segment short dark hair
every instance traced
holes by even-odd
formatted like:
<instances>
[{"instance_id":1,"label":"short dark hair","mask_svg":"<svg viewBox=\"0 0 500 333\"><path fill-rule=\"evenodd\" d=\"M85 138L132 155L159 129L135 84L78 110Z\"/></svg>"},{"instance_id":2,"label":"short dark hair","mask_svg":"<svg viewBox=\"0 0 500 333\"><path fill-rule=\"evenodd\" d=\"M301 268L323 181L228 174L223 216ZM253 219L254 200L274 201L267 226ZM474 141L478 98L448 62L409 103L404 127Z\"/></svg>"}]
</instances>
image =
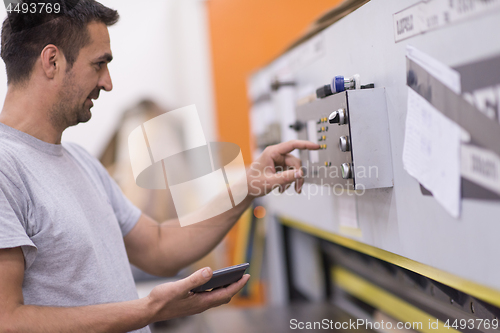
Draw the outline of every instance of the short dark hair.
<instances>
[{"instance_id":1,"label":"short dark hair","mask_svg":"<svg viewBox=\"0 0 500 333\"><path fill-rule=\"evenodd\" d=\"M90 43L90 35L86 25L92 22L99 22L109 26L115 24L119 18L118 12L105 6L94 0L51 0L43 2L59 3L60 7L59 13L18 13L12 11L3 23L1 38L1 56L6 65L8 84L14 84L29 80L35 63L44 48L50 44L57 46L62 52L69 66L67 69L71 69L81 49ZM38 0L24 0L20 3L36 4Z\"/></svg>"}]
</instances>

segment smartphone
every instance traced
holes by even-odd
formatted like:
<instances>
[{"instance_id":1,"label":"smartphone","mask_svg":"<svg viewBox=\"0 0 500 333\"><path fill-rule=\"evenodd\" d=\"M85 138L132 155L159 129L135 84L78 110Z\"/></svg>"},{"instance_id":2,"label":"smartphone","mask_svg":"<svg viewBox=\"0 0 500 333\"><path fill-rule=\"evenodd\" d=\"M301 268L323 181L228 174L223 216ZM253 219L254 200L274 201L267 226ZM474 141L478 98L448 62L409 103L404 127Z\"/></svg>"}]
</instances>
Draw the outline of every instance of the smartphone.
<instances>
[{"instance_id":1,"label":"smartphone","mask_svg":"<svg viewBox=\"0 0 500 333\"><path fill-rule=\"evenodd\" d=\"M222 287L225 287L239 280L243 277L245 270L249 267L249 263L241 264L224 268L219 270L214 271L211 279L206 283L202 285L191 290L192 293L201 292Z\"/></svg>"}]
</instances>

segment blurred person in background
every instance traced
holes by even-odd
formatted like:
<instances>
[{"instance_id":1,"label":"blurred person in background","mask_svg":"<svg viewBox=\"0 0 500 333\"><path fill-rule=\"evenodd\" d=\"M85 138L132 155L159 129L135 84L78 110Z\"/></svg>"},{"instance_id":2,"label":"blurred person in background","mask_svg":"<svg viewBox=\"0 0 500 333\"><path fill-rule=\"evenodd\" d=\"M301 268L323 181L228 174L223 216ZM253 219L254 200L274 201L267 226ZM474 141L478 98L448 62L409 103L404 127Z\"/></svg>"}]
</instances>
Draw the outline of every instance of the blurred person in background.
<instances>
[{"instance_id":1,"label":"blurred person in background","mask_svg":"<svg viewBox=\"0 0 500 333\"><path fill-rule=\"evenodd\" d=\"M149 216L156 221L163 221L162 228L176 228L180 227L176 219L177 215L171 193L168 184L164 190L143 188L136 185L130 160L130 154L128 145L129 135L134 129L152 119L165 113L165 109L151 99L144 98L126 110L119 121L113 134L100 158L100 161L128 199L145 214ZM189 135L183 128L165 121L162 127L163 135L169 135L168 142L169 146L176 147L176 150L181 151L183 146L182 140ZM206 266L223 266L219 257L212 252L188 268L184 274ZM157 278L146 273L132 265L132 273L136 282ZM157 181L161 183L168 181L162 178ZM223 249L218 247L219 252Z\"/></svg>"},{"instance_id":2,"label":"blurred person in background","mask_svg":"<svg viewBox=\"0 0 500 333\"><path fill-rule=\"evenodd\" d=\"M247 178L252 180L252 191L243 202L225 213L200 223L204 227L161 228L159 223L135 207L125 196L100 163L78 145L60 142L65 128L90 120L92 107L101 90L111 91L113 87L107 64L113 59L107 27L117 23L119 13L93 0L62 1L61 13L10 14L2 26L1 55L7 67L8 89L0 120L0 332L119 332L135 330L149 332L148 323L194 314L228 302L249 280L246 274L240 281L215 291L193 294L190 290L207 282L212 277L212 270L207 266L184 279L155 287L147 297L138 299L128 261L149 273L161 276L173 276L180 269L204 256L218 244L255 197L266 194L276 186L288 186L294 182L298 192L303 182L299 160L288 153L295 149L319 149L318 145L302 141L287 142L267 148L248 171ZM30 6L37 6L37 1L23 1Z\"/></svg>"}]
</instances>

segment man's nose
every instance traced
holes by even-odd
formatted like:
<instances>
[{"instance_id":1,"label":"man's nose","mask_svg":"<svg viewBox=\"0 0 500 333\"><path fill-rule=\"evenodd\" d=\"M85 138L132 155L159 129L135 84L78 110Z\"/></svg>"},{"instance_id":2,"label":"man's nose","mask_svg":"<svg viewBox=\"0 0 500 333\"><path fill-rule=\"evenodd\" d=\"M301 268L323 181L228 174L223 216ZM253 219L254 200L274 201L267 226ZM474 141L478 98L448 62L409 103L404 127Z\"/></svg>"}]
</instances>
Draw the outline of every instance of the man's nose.
<instances>
[{"instance_id":1,"label":"man's nose","mask_svg":"<svg viewBox=\"0 0 500 333\"><path fill-rule=\"evenodd\" d=\"M109 92L110 91L113 89L113 86L110 74L108 69L106 67L106 69L100 79L99 84L99 88L101 89Z\"/></svg>"}]
</instances>

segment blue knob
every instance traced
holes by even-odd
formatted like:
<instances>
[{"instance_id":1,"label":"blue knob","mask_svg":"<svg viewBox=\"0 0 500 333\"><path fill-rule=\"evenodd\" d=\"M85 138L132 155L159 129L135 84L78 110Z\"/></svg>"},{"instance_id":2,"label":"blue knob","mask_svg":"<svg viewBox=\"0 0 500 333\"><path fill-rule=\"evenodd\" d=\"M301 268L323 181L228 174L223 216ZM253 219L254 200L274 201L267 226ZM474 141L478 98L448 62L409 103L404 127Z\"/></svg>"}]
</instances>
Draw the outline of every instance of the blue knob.
<instances>
[{"instance_id":1,"label":"blue knob","mask_svg":"<svg viewBox=\"0 0 500 333\"><path fill-rule=\"evenodd\" d=\"M332 91L335 93L339 93L345 90L344 80L344 76L335 76L332 83Z\"/></svg>"}]
</instances>

